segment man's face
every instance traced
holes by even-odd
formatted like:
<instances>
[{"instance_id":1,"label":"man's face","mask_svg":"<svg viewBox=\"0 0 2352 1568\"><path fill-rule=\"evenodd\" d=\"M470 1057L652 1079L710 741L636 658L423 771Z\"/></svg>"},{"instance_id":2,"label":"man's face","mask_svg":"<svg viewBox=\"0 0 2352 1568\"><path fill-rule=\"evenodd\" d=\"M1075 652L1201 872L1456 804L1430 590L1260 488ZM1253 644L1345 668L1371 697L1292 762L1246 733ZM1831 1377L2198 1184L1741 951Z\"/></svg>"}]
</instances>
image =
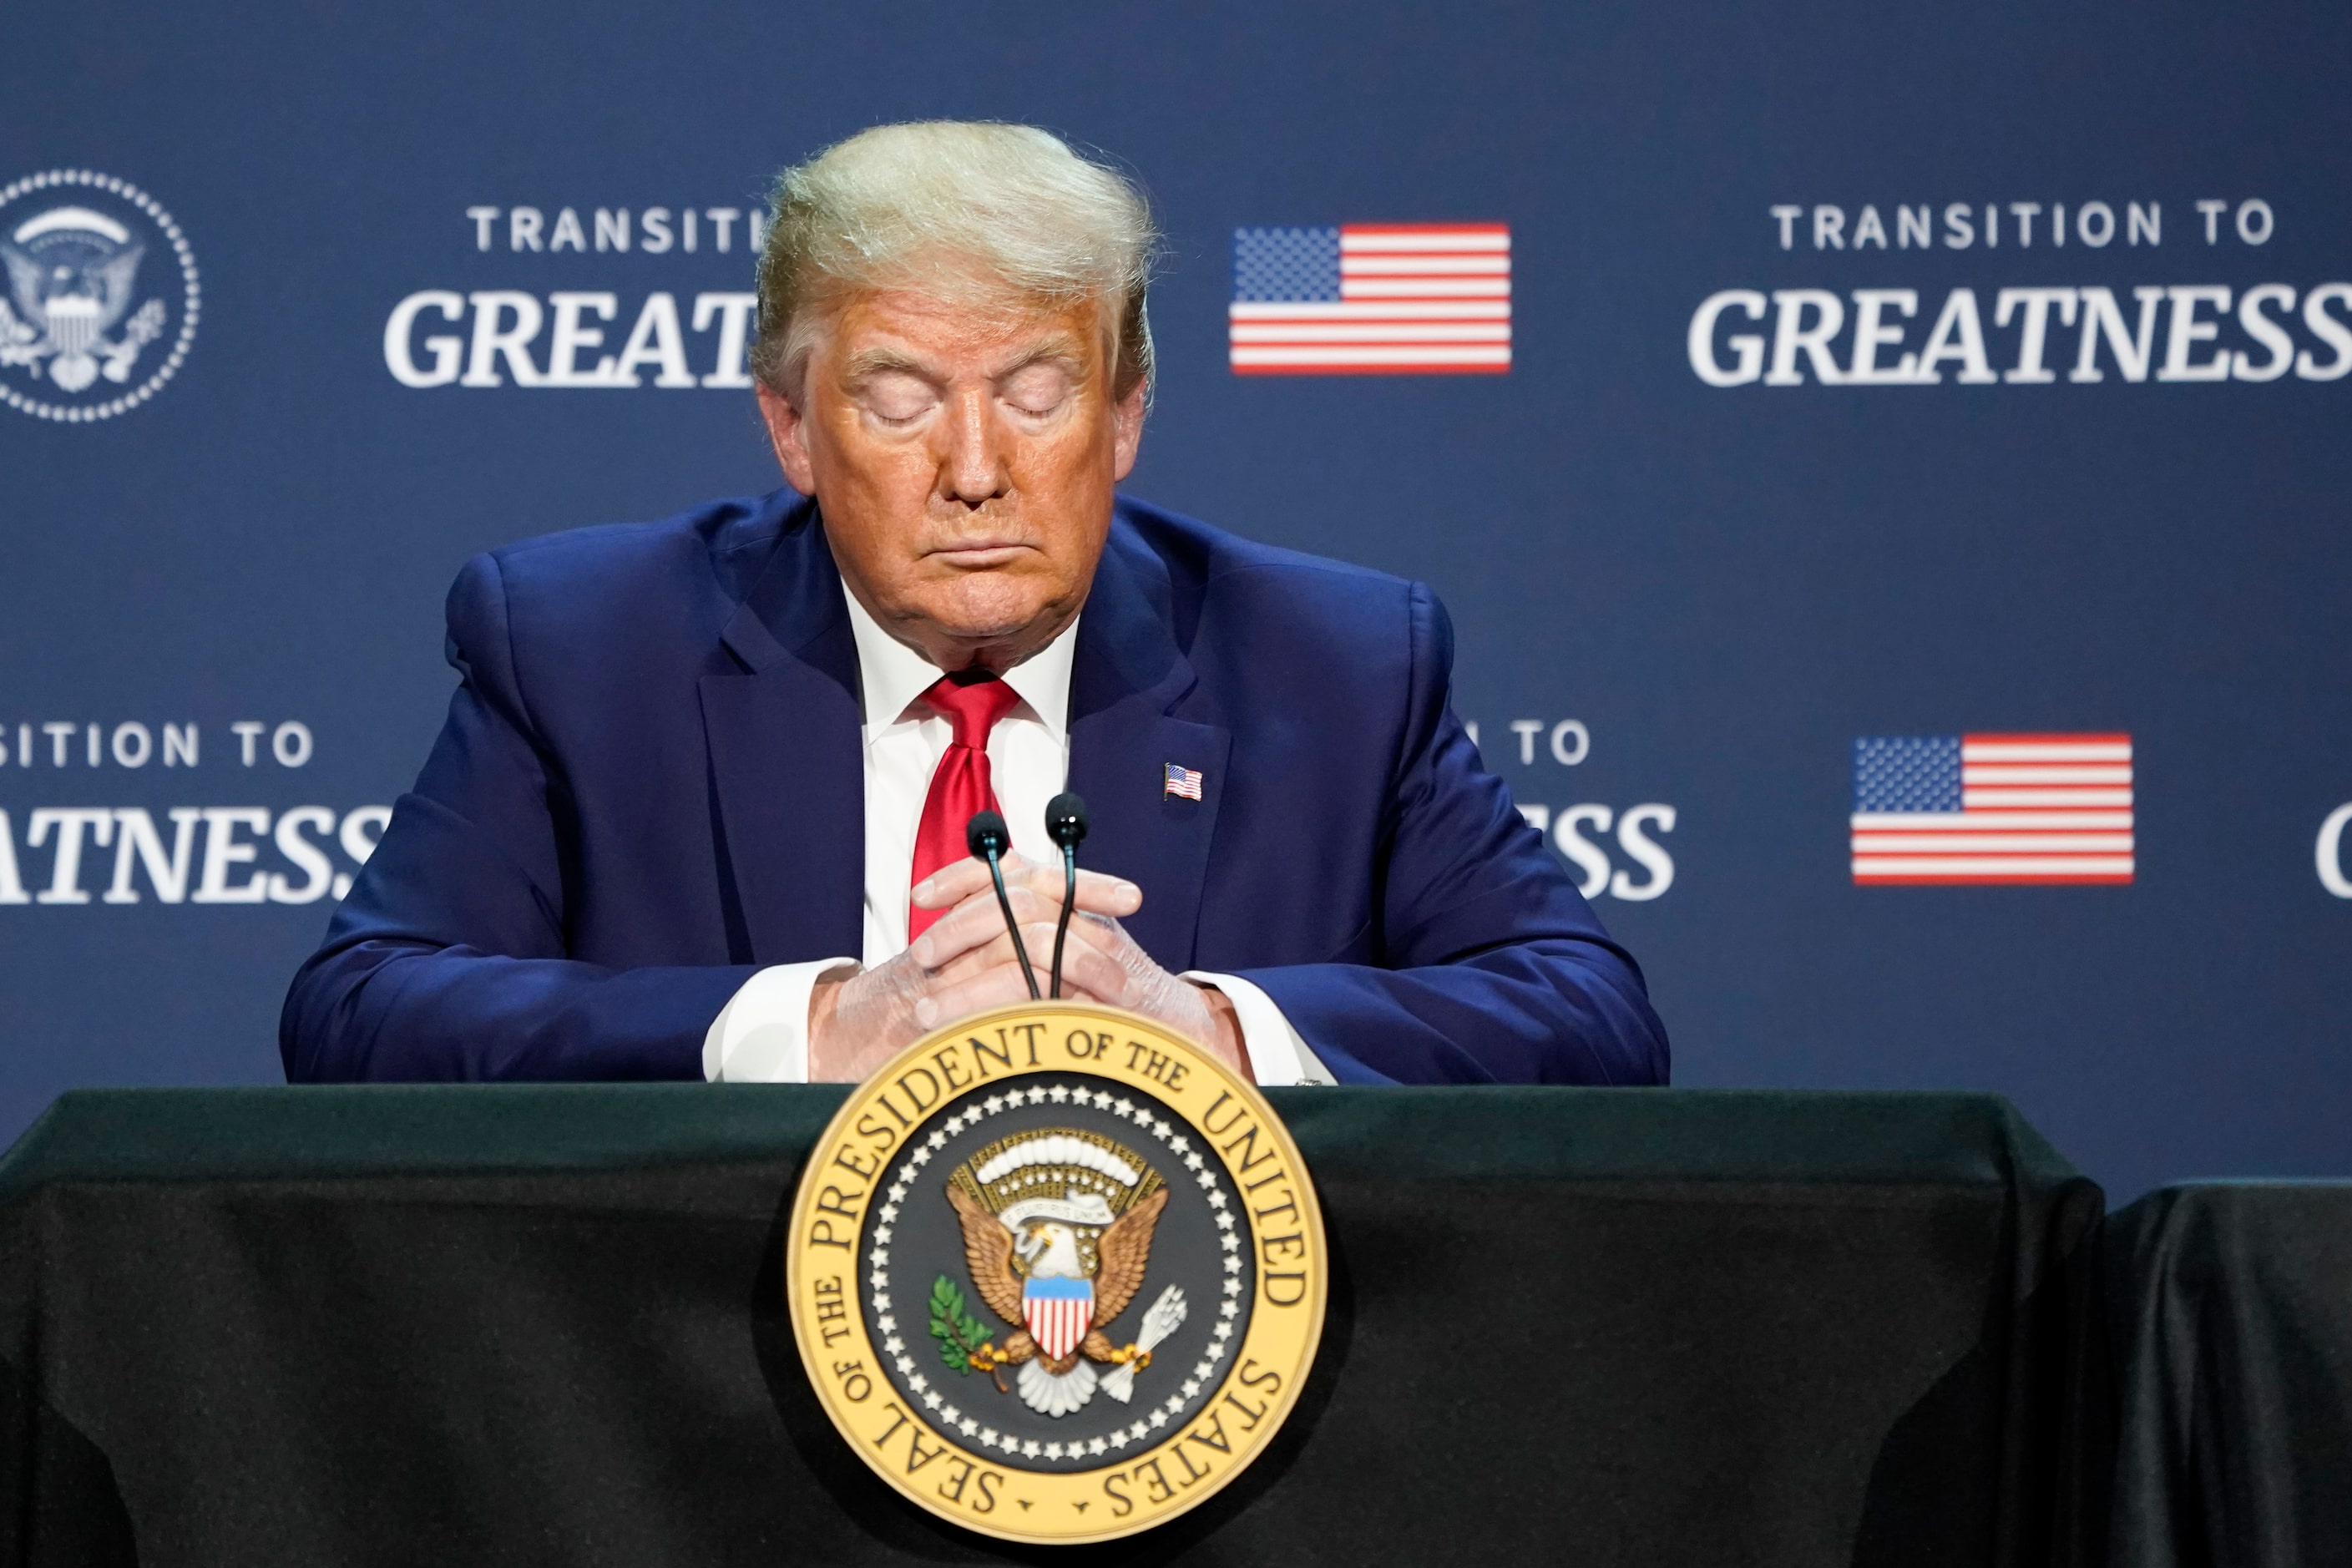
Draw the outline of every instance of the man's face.
<instances>
[{"instance_id":1,"label":"man's face","mask_svg":"<svg viewBox=\"0 0 2352 1568\"><path fill-rule=\"evenodd\" d=\"M884 627L944 668L1009 668L1044 647L1081 609L1108 531L1115 484L1131 471L1141 433L1144 388L1114 402L1109 347L1096 304L1007 317L951 305L907 291L852 296L810 354L798 406L763 386L759 395L778 458L791 484L819 501L834 555L847 584Z\"/></svg>"}]
</instances>

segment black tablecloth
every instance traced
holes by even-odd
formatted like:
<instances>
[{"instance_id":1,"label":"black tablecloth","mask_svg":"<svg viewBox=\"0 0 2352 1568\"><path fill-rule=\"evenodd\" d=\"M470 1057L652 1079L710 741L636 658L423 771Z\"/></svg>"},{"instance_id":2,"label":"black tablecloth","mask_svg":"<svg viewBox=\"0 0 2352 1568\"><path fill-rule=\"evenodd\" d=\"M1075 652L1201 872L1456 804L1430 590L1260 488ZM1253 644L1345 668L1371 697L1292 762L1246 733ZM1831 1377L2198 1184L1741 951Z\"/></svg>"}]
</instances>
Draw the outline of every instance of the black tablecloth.
<instances>
[{"instance_id":1,"label":"black tablecloth","mask_svg":"<svg viewBox=\"0 0 2352 1568\"><path fill-rule=\"evenodd\" d=\"M2120 1568L2294 1568L2352 1563L2352 1184L2226 1183L2164 1188L2123 1210L2112 1220L2110 1291L2121 1403L2111 1561Z\"/></svg>"},{"instance_id":2,"label":"black tablecloth","mask_svg":"<svg viewBox=\"0 0 2352 1568\"><path fill-rule=\"evenodd\" d=\"M0 1165L0 1531L18 1563L261 1564L941 1563L1009 1555L903 1505L847 1451L813 1401L779 1303L779 1226L798 1167L840 1091L682 1087L86 1092L67 1096ZM1659 1564L2032 1564L2075 1548L2080 1514L2069 1479L2083 1332L2096 1314L2098 1194L1998 1100L1971 1096L1733 1094L1680 1090L1276 1090L1322 1194L1335 1258L1328 1331L1300 1408L1269 1455L1213 1501L1153 1534L1102 1549L1039 1552L1055 1561Z\"/></svg>"}]
</instances>

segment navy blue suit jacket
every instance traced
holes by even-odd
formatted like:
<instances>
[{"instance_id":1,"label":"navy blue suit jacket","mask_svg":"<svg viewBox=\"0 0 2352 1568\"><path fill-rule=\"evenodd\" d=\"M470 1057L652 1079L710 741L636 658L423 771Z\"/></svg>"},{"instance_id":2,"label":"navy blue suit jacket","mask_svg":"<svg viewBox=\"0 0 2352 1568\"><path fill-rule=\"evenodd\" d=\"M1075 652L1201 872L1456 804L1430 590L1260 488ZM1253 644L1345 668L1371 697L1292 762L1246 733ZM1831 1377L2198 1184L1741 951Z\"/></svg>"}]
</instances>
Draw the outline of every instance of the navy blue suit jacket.
<instances>
[{"instance_id":1,"label":"navy blue suit jacket","mask_svg":"<svg viewBox=\"0 0 2352 1568\"><path fill-rule=\"evenodd\" d=\"M844 589L814 505L782 491L646 525L593 529L532 540L471 561L448 596L449 658L464 678L432 755L287 998L280 1044L289 1080L698 1079L706 1027L758 966L859 952L865 862L860 687ZM1122 500L1077 632L1071 699L1069 783L1092 810L1085 863L1139 883L1146 903L1125 925L1163 967L1237 973L1261 986L1342 1081L1664 1083L1668 1048L1640 974L1487 771L1449 706L1452 627L1426 587L1258 544ZM1202 801L1164 798L1165 764L1202 773Z\"/></svg>"}]
</instances>

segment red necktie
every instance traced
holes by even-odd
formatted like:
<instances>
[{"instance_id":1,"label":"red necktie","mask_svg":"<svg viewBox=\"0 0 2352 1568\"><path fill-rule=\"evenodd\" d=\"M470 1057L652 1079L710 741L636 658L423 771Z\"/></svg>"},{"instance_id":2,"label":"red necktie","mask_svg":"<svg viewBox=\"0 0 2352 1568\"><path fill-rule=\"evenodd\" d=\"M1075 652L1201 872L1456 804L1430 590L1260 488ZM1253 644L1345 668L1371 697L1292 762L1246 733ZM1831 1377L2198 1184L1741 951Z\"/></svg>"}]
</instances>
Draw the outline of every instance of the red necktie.
<instances>
[{"instance_id":1,"label":"red necktie","mask_svg":"<svg viewBox=\"0 0 2352 1568\"><path fill-rule=\"evenodd\" d=\"M919 820L914 847L910 889L942 868L969 857L965 828L971 816L982 810L999 809L992 787L987 745L992 729L1020 700L1010 685L992 676L963 686L944 676L923 693L922 700L951 722L955 731L934 773ZM922 934L945 910L923 910L909 904L908 942Z\"/></svg>"}]
</instances>

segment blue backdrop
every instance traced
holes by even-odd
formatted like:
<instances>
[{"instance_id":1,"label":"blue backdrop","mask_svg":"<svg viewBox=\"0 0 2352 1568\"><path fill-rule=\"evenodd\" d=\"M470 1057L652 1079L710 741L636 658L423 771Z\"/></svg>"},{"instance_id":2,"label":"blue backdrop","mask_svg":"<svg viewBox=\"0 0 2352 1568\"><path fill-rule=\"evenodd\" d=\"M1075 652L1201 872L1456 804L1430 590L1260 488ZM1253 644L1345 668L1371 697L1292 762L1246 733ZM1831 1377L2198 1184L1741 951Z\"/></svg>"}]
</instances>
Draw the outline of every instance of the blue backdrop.
<instances>
[{"instance_id":1,"label":"blue backdrop","mask_svg":"<svg viewBox=\"0 0 2352 1568\"><path fill-rule=\"evenodd\" d=\"M970 6L179 5L136 2L14 10L0 54L0 238L12 251L0 367L0 1134L73 1084L272 1081L282 988L433 736L454 678L440 660L442 593L468 553L538 531L665 513L775 482L736 354L751 275L748 215L775 167L872 122L938 115L1032 120L1115 154L1149 185L1171 242L1152 309L1164 374L1133 491L1245 533L1430 581L1461 627L1457 707L1648 970L1685 1085L1948 1086L1999 1089L2120 1195L2173 1176L2348 1169L2352 846L2336 843L2352 794L2346 627L2352 347L2352 13L2274 4L2213 16L2186 4L1904 12L1876 5ZM2021 731L2131 737L2131 880L2095 886L1857 886L1848 858L1857 739ZM1245 376L1227 363L1235 229L1389 223L1507 225L1513 361L1506 374Z\"/></svg>"}]
</instances>

